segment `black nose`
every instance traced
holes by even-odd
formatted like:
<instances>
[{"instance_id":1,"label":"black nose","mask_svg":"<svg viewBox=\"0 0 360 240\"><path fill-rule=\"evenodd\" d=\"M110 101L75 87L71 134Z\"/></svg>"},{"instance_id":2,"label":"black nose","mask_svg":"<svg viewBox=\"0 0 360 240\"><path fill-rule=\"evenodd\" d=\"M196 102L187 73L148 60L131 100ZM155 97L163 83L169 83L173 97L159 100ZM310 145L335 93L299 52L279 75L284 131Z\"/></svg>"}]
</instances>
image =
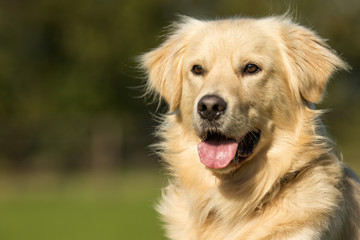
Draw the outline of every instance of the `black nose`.
<instances>
[{"instance_id":1,"label":"black nose","mask_svg":"<svg viewBox=\"0 0 360 240\"><path fill-rule=\"evenodd\" d=\"M198 103L198 112L201 117L202 118L208 120L215 120L219 118L225 111L227 107L227 104L224 99L216 95L206 95L202 97Z\"/></svg>"}]
</instances>

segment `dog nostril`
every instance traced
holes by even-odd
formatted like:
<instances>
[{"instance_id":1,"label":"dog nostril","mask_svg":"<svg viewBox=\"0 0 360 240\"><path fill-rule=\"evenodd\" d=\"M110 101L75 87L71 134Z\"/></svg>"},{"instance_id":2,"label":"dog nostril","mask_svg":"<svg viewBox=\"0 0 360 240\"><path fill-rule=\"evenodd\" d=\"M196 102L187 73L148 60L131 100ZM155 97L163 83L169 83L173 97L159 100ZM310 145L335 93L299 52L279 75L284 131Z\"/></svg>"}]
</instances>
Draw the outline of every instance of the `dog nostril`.
<instances>
[{"instance_id":1,"label":"dog nostril","mask_svg":"<svg viewBox=\"0 0 360 240\"><path fill-rule=\"evenodd\" d=\"M213 110L216 111L220 111L218 112L223 111L227 108L226 107L225 105L217 105L217 104L213 106Z\"/></svg>"},{"instance_id":2,"label":"dog nostril","mask_svg":"<svg viewBox=\"0 0 360 240\"><path fill-rule=\"evenodd\" d=\"M204 119L211 120L217 119L225 112L227 105L227 104L224 99L216 95L204 95L206 96L202 97L198 103L198 112L200 116Z\"/></svg>"},{"instance_id":3,"label":"dog nostril","mask_svg":"<svg viewBox=\"0 0 360 240\"><path fill-rule=\"evenodd\" d=\"M203 111L207 110L207 108L205 104L199 104L198 109L199 111Z\"/></svg>"}]
</instances>

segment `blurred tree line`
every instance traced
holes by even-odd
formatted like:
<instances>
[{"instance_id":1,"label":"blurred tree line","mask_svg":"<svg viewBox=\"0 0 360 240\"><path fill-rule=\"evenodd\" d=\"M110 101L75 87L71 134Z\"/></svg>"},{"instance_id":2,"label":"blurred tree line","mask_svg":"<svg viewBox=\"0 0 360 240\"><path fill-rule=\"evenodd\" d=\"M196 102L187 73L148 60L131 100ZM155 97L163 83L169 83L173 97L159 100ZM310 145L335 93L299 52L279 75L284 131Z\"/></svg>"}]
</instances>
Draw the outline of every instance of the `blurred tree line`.
<instances>
[{"instance_id":1,"label":"blurred tree line","mask_svg":"<svg viewBox=\"0 0 360 240\"><path fill-rule=\"evenodd\" d=\"M152 141L151 133L156 124L151 119L154 108L145 104L141 96L142 75L136 67L136 56L160 44L164 27L176 19L177 13L203 18L225 17L234 15L261 16L284 13L289 9L299 22L314 29L329 40L329 44L347 60L353 68L352 73L339 73L331 84L324 106L330 105L333 111L327 115L326 125L331 126L330 131L343 146L344 156L353 159L359 159L360 111L360 81L360 1L356 0L276 0L197 0L193 1L187 0L170 1L166 0L76 0L72 1L60 0L1 0L0 5L0 170L7 171L36 170L54 170L66 172L80 170L106 170L135 165L154 165L156 161L145 147Z\"/></svg>"}]
</instances>

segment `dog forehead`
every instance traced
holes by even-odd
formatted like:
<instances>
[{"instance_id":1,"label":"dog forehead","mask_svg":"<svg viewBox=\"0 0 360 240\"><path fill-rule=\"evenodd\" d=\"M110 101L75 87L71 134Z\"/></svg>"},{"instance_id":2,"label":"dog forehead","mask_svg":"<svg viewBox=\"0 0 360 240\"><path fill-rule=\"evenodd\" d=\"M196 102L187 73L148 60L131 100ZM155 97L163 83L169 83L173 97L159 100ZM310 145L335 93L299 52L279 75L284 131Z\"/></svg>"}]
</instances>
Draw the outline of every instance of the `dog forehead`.
<instances>
[{"instance_id":1,"label":"dog forehead","mask_svg":"<svg viewBox=\"0 0 360 240\"><path fill-rule=\"evenodd\" d=\"M236 20L219 20L206 22L203 26L194 36L192 40L189 44L188 51L191 55L197 54L206 56L207 57L217 57L226 55L229 56L236 54L243 54L250 53L255 51L259 53L265 50L270 44L272 40L267 33L269 29L264 29L263 25L256 20L248 19L238 19Z\"/></svg>"}]
</instances>

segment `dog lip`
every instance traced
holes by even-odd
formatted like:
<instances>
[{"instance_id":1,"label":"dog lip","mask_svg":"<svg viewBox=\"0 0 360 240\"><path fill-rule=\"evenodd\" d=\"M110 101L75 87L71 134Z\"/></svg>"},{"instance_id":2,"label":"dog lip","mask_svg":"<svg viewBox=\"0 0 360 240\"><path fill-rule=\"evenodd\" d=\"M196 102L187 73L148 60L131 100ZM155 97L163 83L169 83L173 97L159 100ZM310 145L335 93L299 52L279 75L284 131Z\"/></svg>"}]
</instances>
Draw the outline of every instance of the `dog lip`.
<instances>
[{"instance_id":1,"label":"dog lip","mask_svg":"<svg viewBox=\"0 0 360 240\"><path fill-rule=\"evenodd\" d=\"M261 136L261 130L257 129L250 131L249 130L246 134L239 138L240 137L229 136L225 134L220 131L214 130L210 129L212 130L205 131L200 134L200 138L203 142L204 141L216 138L221 138L229 140L233 140L237 142L239 145L239 147L245 147L252 143L256 145L259 140Z\"/></svg>"},{"instance_id":2,"label":"dog lip","mask_svg":"<svg viewBox=\"0 0 360 240\"><path fill-rule=\"evenodd\" d=\"M236 138L228 137L224 134L220 133L222 132L212 131L207 131L209 132L204 132L206 133L202 135L205 136L201 139L204 141L213 139L218 138L220 138L229 140L233 140L237 142L239 142L234 139Z\"/></svg>"}]
</instances>

